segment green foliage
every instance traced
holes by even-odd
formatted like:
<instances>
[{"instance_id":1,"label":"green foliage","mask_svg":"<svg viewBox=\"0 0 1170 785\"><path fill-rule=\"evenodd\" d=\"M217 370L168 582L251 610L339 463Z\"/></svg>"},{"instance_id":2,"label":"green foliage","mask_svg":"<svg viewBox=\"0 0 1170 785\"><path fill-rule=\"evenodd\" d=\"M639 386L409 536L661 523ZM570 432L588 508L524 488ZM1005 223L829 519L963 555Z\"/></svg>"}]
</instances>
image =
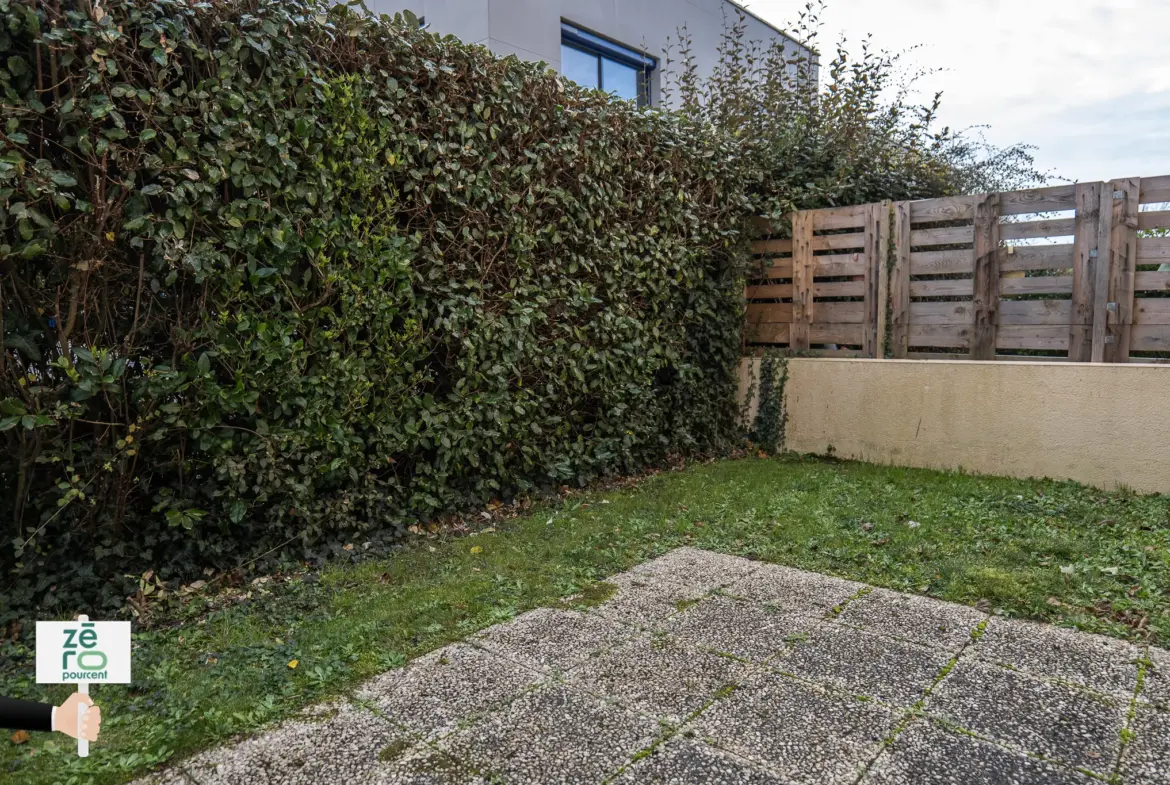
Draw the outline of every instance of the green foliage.
<instances>
[{"instance_id":1,"label":"green foliage","mask_svg":"<svg viewBox=\"0 0 1170 785\"><path fill-rule=\"evenodd\" d=\"M1016 189L1044 183L1046 175L1036 170L1030 148L1023 144L1001 149L985 143L976 127L964 133L938 127L939 94L927 105L914 104L912 89L918 74L905 72L899 55L873 49L866 38L853 58L842 40L827 64L804 53L817 50L822 2L809 2L792 30L804 49L778 38L766 47L747 38L747 20L742 11L729 24L720 43L720 58L710 79L699 78L689 33L682 29L670 53L678 63L663 91L691 117L706 119L744 141L760 171L751 192L761 214L778 217L795 210Z\"/></svg>"},{"instance_id":2,"label":"green foliage","mask_svg":"<svg viewBox=\"0 0 1170 785\"><path fill-rule=\"evenodd\" d=\"M353 537L388 542L413 523L496 498L638 469L677 453L720 450L735 436L734 373L742 331L741 277L750 170L739 143L700 120L635 107L576 87L542 68L418 30L411 20L375 17L321 0L230 0L221 4L119 0L98 5L0 0L0 86L6 104L0 145L0 295L5 350L0 354L0 519L7 531L0 554L10 604L0 612L0 624L34 603L55 611L119 607L148 567L167 580L284 549L305 558L328 553Z\"/></svg>"},{"instance_id":3,"label":"green foliage","mask_svg":"<svg viewBox=\"0 0 1170 785\"><path fill-rule=\"evenodd\" d=\"M770 454L780 453L784 448L786 417L784 401L784 390L787 379L787 356L779 351L768 350L761 359L759 367L759 385L757 413L753 425L753 436L756 443Z\"/></svg>"}]
</instances>

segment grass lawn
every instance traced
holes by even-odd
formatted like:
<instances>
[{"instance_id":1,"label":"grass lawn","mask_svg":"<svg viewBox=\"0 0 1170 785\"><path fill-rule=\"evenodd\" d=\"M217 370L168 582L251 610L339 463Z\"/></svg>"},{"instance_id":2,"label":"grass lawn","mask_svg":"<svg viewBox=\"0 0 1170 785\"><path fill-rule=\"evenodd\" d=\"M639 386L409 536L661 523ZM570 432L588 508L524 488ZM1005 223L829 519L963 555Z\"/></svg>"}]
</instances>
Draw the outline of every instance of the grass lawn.
<instances>
[{"instance_id":1,"label":"grass lawn","mask_svg":"<svg viewBox=\"0 0 1170 785\"><path fill-rule=\"evenodd\" d=\"M0 783L120 783L170 758L259 726L452 640L540 605L554 604L623 569L683 544L769 561L982 607L1010 616L1043 619L1116 636L1170 646L1170 497L1098 492L1068 483L1011 480L798 458L751 459L705 464L650 477L620 490L592 490L505 522L481 521L488 530L462 537L422 537L385 558L335 566L321 574L249 586L251 597L212 612L198 599L170 620L136 636L133 687L96 687L93 694L105 713L101 738L85 762L75 757L65 737L37 734L23 745L0 739ZM58 701L69 691L32 685L33 663L9 644L0 663L0 679L7 695Z\"/></svg>"}]
</instances>

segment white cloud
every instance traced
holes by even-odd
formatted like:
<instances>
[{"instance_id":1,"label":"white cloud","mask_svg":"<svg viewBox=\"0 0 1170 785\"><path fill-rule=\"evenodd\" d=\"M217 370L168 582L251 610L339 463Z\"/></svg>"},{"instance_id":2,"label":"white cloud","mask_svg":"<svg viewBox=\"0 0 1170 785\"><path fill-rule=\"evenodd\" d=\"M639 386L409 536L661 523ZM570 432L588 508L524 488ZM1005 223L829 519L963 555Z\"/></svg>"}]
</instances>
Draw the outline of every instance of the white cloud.
<instances>
[{"instance_id":1,"label":"white cloud","mask_svg":"<svg viewBox=\"0 0 1170 785\"><path fill-rule=\"evenodd\" d=\"M1020 141L1038 145L1038 164L1074 181L1170 173L1170 2L1157 0L828 0L820 46L827 53L842 32L853 46L869 33L878 47L898 51L922 44L907 60L916 66L946 69L919 82L924 96L944 90L942 121L954 127L988 124L987 139L1001 145ZM752 11L783 27L795 20L803 0L753 0L746 4Z\"/></svg>"}]
</instances>

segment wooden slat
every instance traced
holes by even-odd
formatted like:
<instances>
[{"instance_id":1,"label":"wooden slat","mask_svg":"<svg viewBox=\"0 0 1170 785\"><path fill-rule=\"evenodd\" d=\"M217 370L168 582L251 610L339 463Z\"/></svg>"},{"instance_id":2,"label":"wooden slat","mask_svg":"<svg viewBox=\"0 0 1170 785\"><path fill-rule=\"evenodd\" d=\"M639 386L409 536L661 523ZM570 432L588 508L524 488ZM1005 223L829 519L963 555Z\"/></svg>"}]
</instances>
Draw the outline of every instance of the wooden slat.
<instances>
[{"instance_id":1,"label":"wooden slat","mask_svg":"<svg viewBox=\"0 0 1170 785\"><path fill-rule=\"evenodd\" d=\"M793 230L793 318L790 339L791 348L795 350L807 350L809 346L809 325L814 319L813 271L815 263L812 250L813 233L811 216L806 212L797 212L792 219Z\"/></svg>"},{"instance_id":2,"label":"wooden slat","mask_svg":"<svg viewBox=\"0 0 1170 785\"><path fill-rule=\"evenodd\" d=\"M910 281L910 297L971 297L973 293L973 279L959 279L957 280L938 280Z\"/></svg>"},{"instance_id":3,"label":"wooden slat","mask_svg":"<svg viewBox=\"0 0 1170 785\"><path fill-rule=\"evenodd\" d=\"M820 256L815 257L815 277L861 276L865 274L869 264L865 254L856 253L845 255Z\"/></svg>"},{"instance_id":4,"label":"wooden slat","mask_svg":"<svg viewBox=\"0 0 1170 785\"><path fill-rule=\"evenodd\" d=\"M1035 294L1071 294L1073 290L1074 280L1073 276L1038 276L1023 278L1001 278L999 282L999 294L1009 296Z\"/></svg>"},{"instance_id":5,"label":"wooden slat","mask_svg":"<svg viewBox=\"0 0 1170 785\"><path fill-rule=\"evenodd\" d=\"M971 274L974 269L974 253L972 249L960 250L937 251L927 252L914 252L910 254L911 275L923 275L957 273Z\"/></svg>"},{"instance_id":6,"label":"wooden slat","mask_svg":"<svg viewBox=\"0 0 1170 785\"><path fill-rule=\"evenodd\" d=\"M1131 342L1130 349L1134 351L1170 351L1170 325L1164 324L1141 324L1132 326L1130 338Z\"/></svg>"},{"instance_id":7,"label":"wooden slat","mask_svg":"<svg viewBox=\"0 0 1170 785\"><path fill-rule=\"evenodd\" d=\"M1073 309L1071 300L1001 301L999 307L999 325L1056 325L1068 327Z\"/></svg>"},{"instance_id":8,"label":"wooden slat","mask_svg":"<svg viewBox=\"0 0 1170 785\"><path fill-rule=\"evenodd\" d=\"M749 343L782 344L789 344L791 324L786 323L766 323L755 325L749 323L745 329L745 340Z\"/></svg>"},{"instance_id":9,"label":"wooden slat","mask_svg":"<svg viewBox=\"0 0 1170 785\"><path fill-rule=\"evenodd\" d=\"M1006 349L1066 350L1069 345L1069 333L1067 325L1024 325L1012 324L999 326L997 333L997 348Z\"/></svg>"},{"instance_id":10,"label":"wooden slat","mask_svg":"<svg viewBox=\"0 0 1170 785\"><path fill-rule=\"evenodd\" d=\"M755 263L755 267L749 273L750 277L761 279L790 279L792 276L792 263L791 259L772 258L770 259L765 259Z\"/></svg>"},{"instance_id":11,"label":"wooden slat","mask_svg":"<svg viewBox=\"0 0 1170 785\"><path fill-rule=\"evenodd\" d=\"M970 346L971 336L971 325L919 325L911 324L909 331L909 341L912 346L919 346L957 348L966 348ZM959 359L971 359L966 354Z\"/></svg>"},{"instance_id":12,"label":"wooden slat","mask_svg":"<svg viewBox=\"0 0 1170 785\"><path fill-rule=\"evenodd\" d=\"M1135 276L1135 291L1170 291L1170 272L1164 271L1138 271Z\"/></svg>"},{"instance_id":13,"label":"wooden slat","mask_svg":"<svg viewBox=\"0 0 1170 785\"><path fill-rule=\"evenodd\" d=\"M768 240L757 241L752 244L753 253L757 255L784 254L790 254L792 251L792 239L772 239Z\"/></svg>"},{"instance_id":14,"label":"wooden slat","mask_svg":"<svg viewBox=\"0 0 1170 785\"><path fill-rule=\"evenodd\" d=\"M1142 178L1140 182L1140 202L1144 204L1170 202L1170 175L1157 177Z\"/></svg>"},{"instance_id":15,"label":"wooden slat","mask_svg":"<svg viewBox=\"0 0 1170 785\"><path fill-rule=\"evenodd\" d=\"M859 358L864 357L864 351L856 349L820 349L810 352L815 357L840 358Z\"/></svg>"},{"instance_id":16,"label":"wooden slat","mask_svg":"<svg viewBox=\"0 0 1170 785\"><path fill-rule=\"evenodd\" d=\"M815 322L809 326L809 338L810 344L840 344L859 345L863 344L863 334L864 330L862 324L834 324Z\"/></svg>"},{"instance_id":17,"label":"wooden slat","mask_svg":"<svg viewBox=\"0 0 1170 785\"><path fill-rule=\"evenodd\" d=\"M964 353L916 352L908 352L908 359L919 360L959 360L964 361L969 360L968 354Z\"/></svg>"},{"instance_id":18,"label":"wooden slat","mask_svg":"<svg viewBox=\"0 0 1170 785\"><path fill-rule=\"evenodd\" d=\"M1047 269L1072 269L1074 265L1075 244L1044 244L1046 245L1010 246L999 249L1000 271L1005 272Z\"/></svg>"},{"instance_id":19,"label":"wooden slat","mask_svg":"<svg viewBox=\"0 0 1170 785\"><path fill-rule=\"evenodd\" d=\"M867 315L866 302L817 302L816 311L818 320L826 323L847 324L864 324L868 322Z\"/></svg>"},{"instance_id":20,"label":"wooden slat","mask_svg":"<svg viewBox=\"0 0 1170 785\"><path fill-rule=\"evenodd\" d=\"M815 236L811 238L811 247L813 251L840 250L860 250L864 249L865 238L864 231L844 234Z\"/></svg>"},{"instance_id":21,"label":"wooden slat","mask_svg":"<svg viewBox=\"0 0 1170 785\"><path fill-rule=\"evenodd\" d=\"M1109 302L1106 309L1108 335L1104 349L1105 362L1126 362L1128 358L1131 328L1133 320L1133 306L1137 253L1137 217L1139 210L1139 181L1134 179L1112 181L1109 186L1113 204L1109 250Z\"/></svg>"},{"instance_id":22,"label":"wooden slat","mask_svg":"<svg viewBox=\"0 0 1170 785\"><path fill-rule=\"evenodd\" d=\"M1134 323L1138 324L1161 325L1170 324L1170 298L1162 297L1151 297L1149 298L1136 298L1134 309Z\"/></svg>"},{"instance_id":23,"label":"wooden slat","mask_svg":"<svg viewBox=\"0 0 1170 785\"><path fill-rule=\"evenodd\" d=\"M1067 356L1051 355L1022 355L996 354L995 360L1001 362L1037 362L1050 363L1054 362L1061 363L1071 362Z\"/></svg>"},{"instance_id":24,"label":"wooden slat","mask_svg":"<svg viewBox=\"0 0 1170 785\"><path fill-rule=\"evenodd\" d=\"M974 251L975 265L972 302L973 322L971 345L971 360L992 360L995 353L998 319L997 315L1000 281L997 252L1003 228L1000 223L1000 202L998 193L979 196L975 204L974 225Z\"/></svg>"},{"instance_id":25,"label":"wooden slat","mask_svg":"<svg viewBox=\"0 0 1170 785\"><path fill-rule=\"evenodd\" d=\"M906 358L908 350L908 328L910 323L911 245L911 224L910 209L911 203L903 201L894 204L893 243L893 257L890 271L891 345L891 353L894 358Z\"/></svg>"},{"instance_id":26,"label":"wooden slat","mask_svg":"<svg viewBox=\"0 0 1170 785\"><path fill-rule=\"evenodd\" d=\"M959 324L966 325L972 323L972 304L968 302L912 302L909 307L912 324L922 325L948 325Z\"/></svg>"},{"instance_id":27,"label":"wooden slat","mask_svg":"<svg viewBox=\"0 0 1170 785\"><path fill-rule=\"evenodd\" d=\"M830 208L824 208L810 211L812 218L814 232L828 230L861 228L865 223L867 205Z\"/></svg>"},{"instance_id":28,"label":"wooden slat","mask_svg":"<svg viewBox=\"0 0 1170 785\"><path fill-rule=\"evenodd\" d=\"M1021 222L1007 222L1000 225L1000 235L1002 239L1007 240L1032 239L1061 236L1072 236L1075 231L1075 218Z\"/></svg>"},{"instance_id":29,"label":"wooden slat","mask_svg":"<svg viewBox=\"0 0 1170 785\"><path fill-rule=\"evenodd\" d=\"M971 225L970 226L954 227L912 230L910 240L912 247L923 247L935 245L945 245L968 244L973 243L974 229Z\"/></svg>"},{"instance_id":30,"label":"wooden slat","mask_svg":"<svg viewBox=\"0 0 1170 785\"><path fill-rule=\"evenodd\" d=\"M1128 363L1143 364L1148 364L1165 365L1170 364L1170 359L1154 357L1136 357L1131 355Z\"/></svg>"},{"instance_id":31,"label":"wooden slat","mask_svg":"<svg viewBox=\"0 0 1170 785\"><path fill-rule=\"evenodd\" d=\"M872 265L866 264L862 278L865 294L865 319L863 325L862 347L865 356L873 358L878 356L877 343L877 277L872 269ZM865 229L866 240L864 257L868 260L879 259L879 237L883 220L881 212L883 204L870 204L866 210Z\"/></svg>"},{"instance_id":32,"label":"wooden slat","mask_svg":"<svg viewBox=\"0 0 1170 785\"><path fill-rule=\"evenodd\" d=\"M973 215L974 196L959 196L915 201L909 203L909 215L912 223L920 223L962 220L970 220Z\"/></svg>"},{"instance_id":33,"label":"wooden slat","mask_svg":"<svg viewBox=\"0 0 1170 785\"><path fill-rule=\"evenodd\" d=\"M1011 215L1063 211L1076 209L1075 185L1063 185L1058 186L1002 193L1001 198L1001 215Z\"/></svg>"},{"instance_id":34,"label":"wooden slat","mask_svg":"<svg viewBox=\"0 0 1170 785\"><path fill-rule=\"evenodd\" d=\"M748 324L781 323L790 323L792 319L792 303L766 303L764 304L747 304L746 309L746 319Z\"/></svg>"},{"instance_id":35,"label":"wooden slat","mask_svg":"<svg viewBox=\"0 0 1170 785\"><path fill-rule=\"evenodd\" d=\"M789 284L777 284L750 286L746 288L745 295L747 299L765 300L780 299L791 299L793 295L793 286L790 282Z\"/></svg>"},{"instance_id":36,"label":"wooden slat","mask_svg":"<svg viewBox=\"0 0 1170 785\"><path fill-rule=\"evenodd\" d=\"M1139 230L1170 229L1170 211L1147 211L1139 214Z\"/></svg>"},{"instance_id":37,"label":"wooden slat","mask_svg":"<svg viewBox=\"0 0 1170 785\"><path fill-rule=\"evenodd\" d=\"M1156 237L1154 238L1138 238L1137 243L1137 249L1136 264L1161 264L1170 262L1170 237Z\"/></svg>"},{"instance_id":38,"label":"wooden slat","mask_svg":"<svg viewBox=\"0 0 1170 785\"><path fill-rule=\"evenodd\" d=\"M1069 322L1069 358L1075 361L1088 363L1092 358L1092 344L1093 296L1095 276L1095 266L1098 260L1098 249L1102 183L1080 183L1076 187L1076 214L1072 249L1073 277Z\"/></svg>"},{"instance_id":39,"label":"wooden slat","mask_svg":"<svg viewBox=\"0 0 1170 785\"><path fill-rule=\"evenodd\" d=\"M815 298L832 297L865 297L865 285L863 281L848 281L846 282L816 282L813 286L813 294Z\"/></svg>"},{"instance_id":40,"label":"wooden slat","mask_svg":"<svg viewBox=\"0 0 1170 785\"><path fill-rule=\"evenodd\" d=\"M877 251L874 255L871 270L876 269L877 276L876 299L869 311L876 314L875 339L875 358L884 359L887 353L887 342L889 290L890 249L892 206L891 201L883 201L878 207L880 220L877 241Z\"/></svg>"}]
</instances>

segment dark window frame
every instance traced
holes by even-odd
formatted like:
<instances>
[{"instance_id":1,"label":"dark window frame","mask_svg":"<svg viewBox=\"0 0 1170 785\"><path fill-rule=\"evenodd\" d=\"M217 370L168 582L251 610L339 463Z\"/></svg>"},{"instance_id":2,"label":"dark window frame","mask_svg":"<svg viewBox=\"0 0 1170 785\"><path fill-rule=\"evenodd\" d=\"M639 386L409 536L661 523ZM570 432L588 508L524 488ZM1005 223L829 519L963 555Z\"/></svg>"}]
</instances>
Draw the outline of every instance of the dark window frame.
<instances>
[{"instance_id":1,"label":"dark window frame","mask_svg":"<svg viewBox=\"0 0 1170 785\"><path fill-rule=\"evenodd\" d=\"M637 72L637 105L643 107L650 106L650 76L658 66L657 59L583 29L563 20L561 26L561 45L597 58L598 66L597 83L603 91L605 86L602 74L604 59L634 68Z\"/></svg>"}]
</instances>

